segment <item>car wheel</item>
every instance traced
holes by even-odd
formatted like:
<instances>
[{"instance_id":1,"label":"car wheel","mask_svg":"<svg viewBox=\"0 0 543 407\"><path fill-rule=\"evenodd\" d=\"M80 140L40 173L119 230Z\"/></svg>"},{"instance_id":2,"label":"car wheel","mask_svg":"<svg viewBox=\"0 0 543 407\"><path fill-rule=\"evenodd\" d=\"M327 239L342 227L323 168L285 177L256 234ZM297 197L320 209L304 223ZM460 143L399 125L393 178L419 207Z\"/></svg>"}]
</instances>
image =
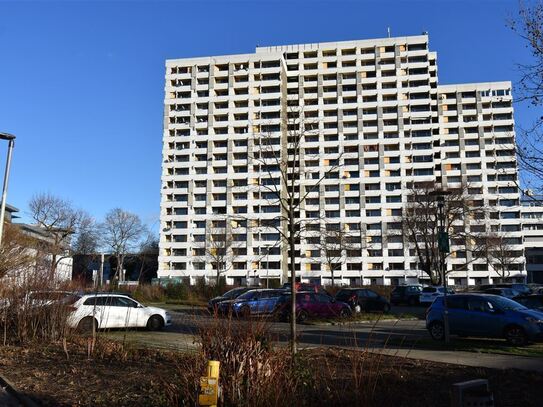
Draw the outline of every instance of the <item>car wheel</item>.
<instances>
[{"instance_id":1,"label":"car wheel","mask_svg":"<svg viewBox=\"0 0 543 407\"><path fill-rule=\"evenodd\" d=\"M346 308L342 308L339 314L339 317L342 318L347 318L351 316L351 312L350 310Z\"/></svg>"},{"instance_id":2,"label":"car wheel","mask_svg":"<svg viewBox=\"0 0 543 407\"><path fill-rule=\"evenodd\" d=\"M244 318L249 318L251 314L251 312L250 307L246 306L243 306L240 311L240 315Z\"/></svg>"},{"instance_id":3,"label":"car wheel","mask_svg":"<svg viewBox=\"0 0 543 407\"><path fill-rule=\"evenodd\" d=\"M79 323L77 329L80 333L91 334L98 329L98 323L96 319L92 317L88 316L90 317L84 317Z\"/></svg>"},{"instance_id":4,"label":"car wheel","mask_svg":"<svg viewBox=\"0 0 543 407\"><path fill-rule=\"evenodd\" d=\"M148 330L152 331L156 331L161 330L164 326L164 322L162 317L158 315L152 315L148 320L146 326Z\"/></svg>"},{"instance_id":5,"label":"car wheel","mask_svg":"<svg viewBox=\"0 0 543 407\"><path fill-rule=\"evenodd\" d=\"M511 326L505 329L505 338L510 345L517 346L523 346L527 344L528 340L525 332L523 328L518 326Z\"/></svg>"},{"instance_id":6,"label":"car wheel","mask_svg":"<svg viewBox=\"0 0 543 407\"><path fill-rule=\"evenodd\" d=\"M386 303L385 303L383 307L383 312L385 313L389 313L391 309L391 308L390 304Z\"/></svg>"},{"instance_id":7,"label":"car wheel","mask_svg":"<svg viewBox=\"0 0 543 407\"><path fill-rule=\"evenodd\" d=\"M415 297L410 297L408 300L408 305L413 306L415 306L417 303L417 301Z\"/></svg>"},{"instance_id":8,"label":"car wheel","mask_svg":"<svg viewBox=\"0 0 543 407\"><path fill-rule=\"evenodd\" d=\"M297 321L302 323L306 321L308 317L308 315L306 311L303 310L299 312L297 316Z\"/></svg>"},{"instance_id":9,"label":"car wheel","mask_svg":"<svg viewBox=\"0 0 543 407\"><path fill-rule=\"evenodd\" d=\"M433 340L440 341L444 340L445 335L443 322L438 321L434 321L429 327L429 332Z\"/></svg>"}]
</instances>

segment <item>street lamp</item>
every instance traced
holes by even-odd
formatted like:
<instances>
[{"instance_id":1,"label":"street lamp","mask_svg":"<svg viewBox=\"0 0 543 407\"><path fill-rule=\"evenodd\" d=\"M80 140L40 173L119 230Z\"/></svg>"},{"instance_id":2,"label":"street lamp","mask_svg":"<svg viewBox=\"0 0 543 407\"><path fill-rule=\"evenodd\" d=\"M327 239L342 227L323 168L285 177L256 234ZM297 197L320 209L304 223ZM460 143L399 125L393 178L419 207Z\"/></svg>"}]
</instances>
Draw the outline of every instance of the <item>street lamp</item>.
<instances>
[{"instance_id":1,"label":"street lamp","mask_svg":"<svg viewBox=\"0 0 543 407\"><path fill-rule=\"evenodd\" d=\"M5 214L5 210L7 198L7 191L9 176L11 161L12 153L14 146L15 136L8 133L4 133L0 132L0 139L9 141L8 148L6 166L4 178L3 188L2 195L2 200L0 206L0 248L2 244L3 231Z\"/></svg>"},{"instance_id":2,"label":"street lamp","mask_svg":"<svg viewBox=\"0 0 543 407\"><path fill-rule=\"evenodd\" d=\"M444 314L443 318L444 326L444 338L446 343L449 343L449 326L447 300L447 281L446 274L445 253L449 253L449 236L447 231L445 231L445 216L444 212L445 196L452 194L449 190L435 189L428 194L431 196L435 196L437 201L439 222L438 245L438 254L440 270L443 286L443 304Z\"/></svg>"}]
</instances>

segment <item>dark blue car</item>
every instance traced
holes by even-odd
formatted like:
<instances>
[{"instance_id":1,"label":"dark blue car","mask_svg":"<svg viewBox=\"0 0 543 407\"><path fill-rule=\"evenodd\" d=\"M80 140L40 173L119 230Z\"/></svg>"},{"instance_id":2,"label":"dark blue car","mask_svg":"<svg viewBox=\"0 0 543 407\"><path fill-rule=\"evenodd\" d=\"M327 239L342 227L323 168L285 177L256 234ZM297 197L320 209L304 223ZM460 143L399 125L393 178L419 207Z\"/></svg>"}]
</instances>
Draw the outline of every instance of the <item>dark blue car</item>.
<instances>
[{"instance_id":1,"label":"dark blue car","mask_svg":"<svg viewBox=\"0 0 543 407\"><path fill-rule=\"evenodd\" d=\"M512 345L521 346L530 341L538 341L543 339L543 313L538 311L528 309L515 301L499 296L487 294L459 294L447 296L447 302L449 321L450 333L455 335L494 338L504 338ZM428 310L426 317L426 327L434 340L444 340L443 307L443 297L437 297Z\"/></svg>"},{"instance_id":2,"label":"dark blue car","mask_svg":"<svg viewBox=\"0 0 543 407\"><path fill-rule=\"evenodd\" d=\"M237 316L247 317L254 315L272 314L275 310L278 299L284 292L284 290L270 289L260 289L256 290L251 290L243 294L236 299L230 302L229 306L232 313Z\"/></svg>"}]
</instances>

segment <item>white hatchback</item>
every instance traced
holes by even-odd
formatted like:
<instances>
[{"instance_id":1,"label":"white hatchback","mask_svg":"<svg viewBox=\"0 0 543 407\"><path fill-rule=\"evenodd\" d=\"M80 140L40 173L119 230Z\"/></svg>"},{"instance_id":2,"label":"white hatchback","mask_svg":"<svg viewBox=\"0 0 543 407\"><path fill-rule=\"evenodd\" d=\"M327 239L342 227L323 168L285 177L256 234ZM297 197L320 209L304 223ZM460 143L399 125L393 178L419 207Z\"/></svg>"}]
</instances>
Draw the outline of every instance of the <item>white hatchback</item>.
<instances>
[{"instance_id":1,"label":"white hatchback","mask_svg":"<svg viewBox=\"0 0 543 407\"><path fill-rule=\"evenodd\" d=\"M419 303L428 305L432 303L438 297L443 296L444 292L444 287L441 286L437 287L433 286L429 286L423 288L419 298ZM456 293L454 291L448 288L447 293L448 295Z\"/></svg>"},{"instance_id":2,"label":"white hatchback","mask_svg":"<svg viewBox=\"0 0 543 407\"><path fill-rule=\"evenodd\" d=\"M68 326L87 332L92 331L92 329L117 328L130 328L145 327L150 330L159 330L166 326L171 325L171 316L166 310L159 308L146 306L125 295L113 294L92 294L84 295L72 305L74 309L68 318Z\"/></svg>"}]
</instances>

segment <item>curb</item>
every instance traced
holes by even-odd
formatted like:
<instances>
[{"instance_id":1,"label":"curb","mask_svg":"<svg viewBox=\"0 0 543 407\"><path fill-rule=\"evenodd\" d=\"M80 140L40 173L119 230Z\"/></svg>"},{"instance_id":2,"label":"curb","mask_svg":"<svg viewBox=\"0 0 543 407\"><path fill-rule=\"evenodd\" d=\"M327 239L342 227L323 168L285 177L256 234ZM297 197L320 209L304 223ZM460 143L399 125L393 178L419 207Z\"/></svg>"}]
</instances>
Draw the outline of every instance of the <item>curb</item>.
<instances>
[{"instance_id":1,"label":"curb","mask_svg":"<svg viewBox=\"0 0 543 407\"><path fill-rule=\"evenodd\" d=\"M0 390L3 390L8 396L12 398L14 402L21 406L26 407L39 407L39 405L33 401L28 397L20 393L13 384L4 377L0 375Z\"/></svg>"}]
</instances>

